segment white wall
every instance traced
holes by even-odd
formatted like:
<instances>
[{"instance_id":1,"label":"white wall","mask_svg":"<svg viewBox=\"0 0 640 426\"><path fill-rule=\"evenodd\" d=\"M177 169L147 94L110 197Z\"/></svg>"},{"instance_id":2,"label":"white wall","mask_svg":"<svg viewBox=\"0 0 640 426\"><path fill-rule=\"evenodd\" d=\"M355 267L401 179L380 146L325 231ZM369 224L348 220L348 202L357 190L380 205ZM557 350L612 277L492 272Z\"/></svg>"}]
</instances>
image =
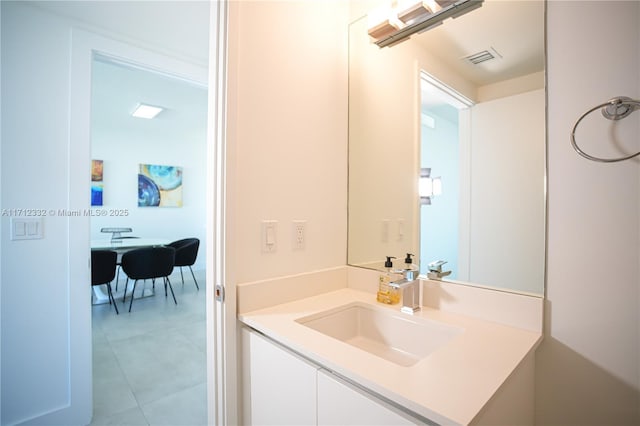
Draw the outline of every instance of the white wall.
<instances>
[{"instance_id":1,"label":"white wall","mask_svg":"<svg viewBox=\"0 0 640 426\"><path fill-rule=\"evenodd\" d=\"M29 8L3 2L2 7L2 180L2 208L65 208L67 204L69 159L67 144L69 136L68 95L69 91L70 33L67 26ZM68 220L61 217L45 217L44 222L45 239L28 241L9 241L7 232L3 233L2 248L2 424L12 424L49 412L62 409L69 404L69 335L67 331L69 295L67 249ZM2 216L2 230L9 230L9 217ZM37 119L27 116L29 109L35 112Z\"/></svg>"},{"instance_id":2,"label":"white wall","mask_svg":"<svg viewBox=\"0 0 640 426\"><path fill-rule=\"evenodd\" d=\"M640 3L620 1L550 1L548 5L548 140L549 184L547 300L546 306L545 339L537 354L537 423L541 425L640 425L639 256L639 165L637 161L608 164L595 163L578 156L570 146L569 135L575 121L586 110L620 94L640 99L640 37ZM578 138L582 146L612 157L616 153L610 141L609 123L595 111ZM635 145L635 151L639 150L638 111L618 126L628 130L620 134L620 140ZM615 27L615 44L605 33Z\"/></svg>"},{"instance_id":3,"label":"white wall","mask_svg":"<svg viewBox=\"0 0 640 426\"><path fill-rule=\"evenodd\" d=\"M234 213L229 219L228 238L233 247L228 255L235 259L235 280L240 283L342 265L346 263L346 212L347 134L347 38L346 3L340 1L324 2L309 1L269 2L231 2L230 30L229 97L228 143L232 158L227 176ZM278 220L277 249L276 253L261 253L261 220ZM305 250L293 250L292 220L307 220Z\"/></svg>"},{"instance_id":4,"label":"white wall","mask_svg":"<svg viewBox=\"0 0 640 426\"><path fill-rule=\"evenodd\" d=\"M536 294L542 294L541 284L544 280L544 247L545 225L544 194L545 148L541 143L545 138L545 91L541 89L476 104L471 109L471 142L470 151L471 163L469 181L465 183L470 185L471 208L469 214L469 259L460 259L464 266L465 274L461 274L460 280Z\"/></svg>"}]
</instances>

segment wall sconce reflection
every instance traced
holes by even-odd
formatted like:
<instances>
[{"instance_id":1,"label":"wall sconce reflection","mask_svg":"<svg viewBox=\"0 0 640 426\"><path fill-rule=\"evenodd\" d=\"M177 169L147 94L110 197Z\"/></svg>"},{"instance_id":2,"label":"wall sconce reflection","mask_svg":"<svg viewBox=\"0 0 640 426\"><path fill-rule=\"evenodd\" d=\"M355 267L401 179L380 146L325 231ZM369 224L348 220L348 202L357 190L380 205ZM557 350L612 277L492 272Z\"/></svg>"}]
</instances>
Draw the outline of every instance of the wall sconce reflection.
<instances>
[{"instance_id":1,"label":"wall sconce reflection","mask_svg":"<svg viewBox=\"0 0 640 426\"><path fill-rule=\"evenodd\" d=\"M431 168L421 168L419 183L419 187L420 205L432 205L432 197L438 196L442 194L442 180L440 176L431 178Z\"/></svg>"},{"instance_id":2,"label":"wall sconce reflection","mask_svg":"<svg viewBox=\"0 0 640 426\"><path fill-rule=\"evenodd\" d=\"M394 0L368 14L368 33L376 44L380 47L391 46L407 39L414 33L420 33L440 25L445 19L458 17L481 6L484 0Z\"/></svg>"}]
</instances>

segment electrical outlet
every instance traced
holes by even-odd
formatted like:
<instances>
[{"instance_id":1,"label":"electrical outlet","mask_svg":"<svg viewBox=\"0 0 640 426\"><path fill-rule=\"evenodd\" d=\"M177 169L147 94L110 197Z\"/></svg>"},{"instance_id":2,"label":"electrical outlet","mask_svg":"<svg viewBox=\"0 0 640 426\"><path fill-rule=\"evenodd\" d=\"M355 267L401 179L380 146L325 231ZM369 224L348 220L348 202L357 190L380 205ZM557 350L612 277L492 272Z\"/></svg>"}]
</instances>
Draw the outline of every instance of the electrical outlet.
<instances>
[{"instance_id":1,"label":"electrical outlet","mask_svg":"<svg viewBox=\"0 0 640 426\"><path fill-rule=\"evenodd\" d=\"M306 232L306 221L302 220L294 220L293 223L293 249L298 250L302 250L305 248Z\"/></svg>"}]
</instances>

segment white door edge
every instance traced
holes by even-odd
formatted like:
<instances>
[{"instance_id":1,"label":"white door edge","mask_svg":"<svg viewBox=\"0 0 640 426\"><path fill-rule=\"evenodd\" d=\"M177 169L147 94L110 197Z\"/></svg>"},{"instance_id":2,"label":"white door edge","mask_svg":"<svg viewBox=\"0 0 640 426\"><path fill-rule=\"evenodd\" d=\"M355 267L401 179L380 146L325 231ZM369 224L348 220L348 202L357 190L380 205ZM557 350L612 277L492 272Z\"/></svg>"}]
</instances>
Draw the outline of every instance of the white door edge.
<instances>
[{"instance_id":1,"label":"white door edge","mask_svg":"<svg viewBox=\"0 0 640 426\"><path fill-rule=\"evenodd\" d=\"M208 423L212 425L238 424L238 400L236 342L236 309L235 286L229 260L229 244L232 240L229 236L227 219L228 215L227 190L229 183L227 179L227 160L228 156L226 135L227 73L227 35L228 1L210 1L209 86L209 98L207 160L207 231L207 315L206 319L207 339L207 389ZM216 287L223 289L223 300L217 300Z\"/></svg>"}]
</instances>

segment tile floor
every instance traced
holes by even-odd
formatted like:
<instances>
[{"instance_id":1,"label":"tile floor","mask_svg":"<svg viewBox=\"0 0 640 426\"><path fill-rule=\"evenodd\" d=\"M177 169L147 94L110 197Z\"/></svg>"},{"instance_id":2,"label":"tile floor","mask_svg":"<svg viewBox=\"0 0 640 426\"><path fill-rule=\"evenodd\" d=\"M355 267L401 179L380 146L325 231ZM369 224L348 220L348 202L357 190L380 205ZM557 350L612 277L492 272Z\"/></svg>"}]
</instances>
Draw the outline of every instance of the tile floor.
<instances>
[{"instance_id":1,"label":"tile floor","mask_svg":"<svg viewBox=\"0 0 640 426\"><path fill-rule=\"evenodd\" d=\"M205 278L205 271L195 271L201 291L197 291L187 267L185 271L185 285L181 282L179 270L175 270L171 278L178 305L174 304L171 294L165 298L162 284L156 283L156 295L134 300L131 313L128 312L129 298L124 306L120 297L117 301L120 314L116 315L113 307L108 304L92 306L93 354L93 425L165 425L186 426L207 425L206 396Z\"/></svg>"}]
</instances>

